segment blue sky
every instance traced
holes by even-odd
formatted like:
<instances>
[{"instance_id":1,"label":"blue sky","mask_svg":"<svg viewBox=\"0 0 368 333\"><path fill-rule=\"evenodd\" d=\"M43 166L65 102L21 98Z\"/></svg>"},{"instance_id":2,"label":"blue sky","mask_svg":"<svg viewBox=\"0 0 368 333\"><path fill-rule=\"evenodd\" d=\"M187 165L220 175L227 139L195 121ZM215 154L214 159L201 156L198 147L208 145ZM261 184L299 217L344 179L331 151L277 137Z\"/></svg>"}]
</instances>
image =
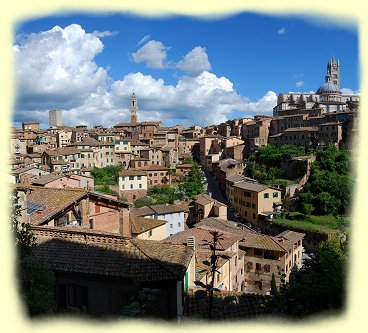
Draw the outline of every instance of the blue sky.
<instances>
[{"instance_id":1,"label":"blue sky","mask_svg":"<svg viewBox=\"0 0 368 333\"><path fill-rule=\"evenodd\" d=\"M206 125L242 116L253 116L257 114L271 114L277 95L282 92L315 92L324 81L327 63L333 53L341 65L341 87L345 93L356 93L359 89L358 33L355 27L344 27L311 19L283 16L277 17L244 13L221 19L203 19L186 17L150 18L122 14L68 15L50 17L19 23L16 27L14 47L17 81L17 97L14 115L14 121L17 126L21 121L38 120L47 128L47 111L56 107L63 110L63 123L70 125L86 124L90 126L99 124L110 126L129 119L129 97L133 90L138 97L139 121L162 119L165 125L183 124L188 127L193 124Z\"/></svg>"}]
</instances>

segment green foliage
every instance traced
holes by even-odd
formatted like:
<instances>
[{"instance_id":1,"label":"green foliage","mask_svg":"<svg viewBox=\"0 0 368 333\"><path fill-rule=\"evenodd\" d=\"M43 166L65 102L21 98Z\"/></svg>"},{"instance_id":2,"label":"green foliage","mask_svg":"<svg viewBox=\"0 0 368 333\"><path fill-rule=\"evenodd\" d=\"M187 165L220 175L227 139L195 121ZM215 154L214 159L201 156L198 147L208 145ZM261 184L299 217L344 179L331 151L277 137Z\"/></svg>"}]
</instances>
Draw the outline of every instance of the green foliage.
<instances>
[{"instance_id":1,"label":"green foliage","mask_svg":"<svg viewBox=\"0 0 368 333\"><path fill-rule=\"evenodd\" d=\"M56 310L56 306L53 289L54 291L55 278L54 274L45 264L37 262L22 262L20 265L20 280L21 292L28 312L30 316L38 316L52 313Z\"/></svg>"},{"instance_id":2,"label":"green foliage","mask_svg":"<svg viewBox=\"0 0 368 333\"><path fill-rule=\"evenodd\" d=\"M279 294L278 289L276 284L276 280L275 275L276 274L272 273L271 286L271 295L277 295Z\"/></svg>"},{"instance_id":3,"label":"green foliage","mask_svg":"<svg viewBox=\"0 0 368 333\"><path fill-rule=\"evenodd\" d=\"M176 200L181 200L187 197L191 198L192 197L203 192L204 191L202 182L200 165L196 161L191 160L193 166L182 184L177 187L171 187L163 185L157 185L149 188L147 192L147 196L136 200L135 205L137 208L150 205L157 204L174 204Z\"/></svg>"},{"instance_id":4,"label":"green foliage","mask_svg":"<svg viewBox=\"0 0 368 333\"><path fill-rule=\"evenodd\" d=\"M193 165L188 175L184 184L179 185L180 190L181 190L189 197L193 197L198 194L202 193L204 190L202 182L201 173L201 168L199 164L197 162L193 161L192 165Z\"/></svg>"},{"instance_id":5,"label":"green foliage","mask_svg":"<svg viewBox=\"0 0 368 333\"><path fill-rule=\"evenodd\" d=\"M310 216L314 209L313 205L309 203L304 203L303 206L303 212L308 216Z\"/></svg>"},{"instance_id":6,"label":"green foliage","mask_svg":"<svg viewBox=\"0 0 368 333\"><path fill-rule=\"evenodd\" d=\"M267 145L258 149L249 156L248 162L246 170L246 174L262 183L268 184L272 183L283 184L288 180L277 179L284 177L288 179L288 175L284 175L280 167L280 164L283 159L290 158L294 156L304 155L304 148L290 145L286 145L279 147L275 147L271 145Z\"/></svg>"},{"instance_id":7,"label":"green foliage","mask_svg":"<svg viewBox=\"0 0 368 333\"><path fill-rule=\"evenodd\" d=\"M100 186L97 186L95 187L95 191L106 193L113 195L118 196L118 193L110 188L108 185L104 185Z\"/></svg>"},{"instance_id":8,"label":"green foliage","mask_svg":"<svg viewBox=\"0 0 368 333\"><path fill-rule=\"evenodd\" d=\"M305 204L312 204L315 208L315 214L338 214L342 215L346 214L351 202L352 196L353 180L349 168L349 161L347 152L343 150L339 150L333 146L324 151L318 151L316 161L313 165L310 177L299 196L301 208Z\"/></svg>"},{"instance_id":9,"label":"green foliage","mask_svg":"<svg viewBox=\"0 0 368 333\"><path fill-rule=\"evenodd\" d=\"M187 158L185 159L180 163L183 164L192 164L196 162L191 158Z\"/></svg>"},{"instance_id":10,"label":"green foliage","mask_svg":"<svg viewBox=\"0 0 368 333\"><path fill-rule=\"evenodd\" d=\"M35 237L34 237L29 223L21 221L21 208L18 202L18 196L15 190L11 197L11 204L12 210L10 218L10 226L12 230L14 237L16 248L20 257L22 258L26 256L30 255L35 247Z\"/></svg>"},{"instance_id":11,"label":"green foliage","mask_svg":"<svg viewBox=\"0 0 368 333\"><path fill-rule=\"evenodd\" d=\"M99 168L95 167L92 171L91 173L94 179L95 183L95 185L117 185L118 183L119 176L119 172L123 170L123 166L121 165L111 165L103 168Z\"/></svg>"},{"instance_id":12,"label":"green foliage","mask_svg":"<svg viewBox=\"0 0 368 333\"><path fill-rule=\"evenodd\" d=\"M326 234L334 234L339 230L343 230L348 227L349 219L345 217L329 215L307 215L297 212L292 212L283 217L279 217L274 219L273 223L281 225L288 228L302 230L306 232L316 232Z\"/></svg>"},{"instance_id":13,"label":"green foliage","mask_svg":"<svg viewBox=\"0 0 368 333\"><path fill-rule=\"evenodd\" d=\"M144 207L145 206L149 206L154 204L154 201L152 197L146 197L148 196L144 197L143 197L136 200L135 203L134 202L136 208Z\"/></svg>"},{"instance_id":14,"label":"green foliage","mask_svg":"<svg viewBox=\"0 0 368 333\"><path fill-rule=\"evenodd\" d=\"M315 256L305 260L303 267L298 271L294 272L293 277L289 282L281 288L279 295L274 295L268 305L268 312L276 314L281 314L292 317L297 318L329 312L341 311L345 304L346 267L347 251L346 242L342 242L337 238L333 238L320 244Z\"/></svg>"}]
</instances>

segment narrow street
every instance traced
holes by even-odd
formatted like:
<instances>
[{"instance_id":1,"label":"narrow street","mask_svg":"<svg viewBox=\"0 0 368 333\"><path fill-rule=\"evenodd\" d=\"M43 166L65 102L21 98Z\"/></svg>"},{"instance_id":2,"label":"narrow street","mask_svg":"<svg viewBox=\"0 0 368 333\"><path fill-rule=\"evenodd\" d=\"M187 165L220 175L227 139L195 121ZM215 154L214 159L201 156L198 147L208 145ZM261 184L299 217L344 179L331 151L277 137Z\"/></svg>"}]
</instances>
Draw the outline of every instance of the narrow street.
<instances>
[{"instance_id":1,"label":"narrow street","mask_svg":"<svg viewBox=\"0 0 368 333\"><path fill-rule=\"evenodd\" d=\"M205 186L207 193L211 194L211 198L212 197L218 201L225 204L226 205L228 205L227 202L225 195L223 195L219 187L218 181L214 179L214 178L208 170L204 170L205 175L207 179L207 187ZM228 208L227 219L233 221L238 221L238 220L234 215L234 211L231 210L229 205Z\"/></svg>"}]
</instances>

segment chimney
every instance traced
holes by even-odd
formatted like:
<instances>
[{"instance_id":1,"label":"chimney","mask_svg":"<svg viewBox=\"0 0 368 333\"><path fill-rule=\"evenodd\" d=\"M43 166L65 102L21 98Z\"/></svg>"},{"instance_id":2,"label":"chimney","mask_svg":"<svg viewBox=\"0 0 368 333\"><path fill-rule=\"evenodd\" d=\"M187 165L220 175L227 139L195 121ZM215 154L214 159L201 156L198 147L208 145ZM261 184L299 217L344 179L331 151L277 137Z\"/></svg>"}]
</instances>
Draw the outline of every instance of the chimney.
<instances>
[{"instance_id":1,"label":"chimney","mask_svg":"<svg viewBox=\"0 0 368 333\"><path fill-rule=\"evenodd\" d=\"M119 208L119 233L123 236L127 237L131 237L132 236L131 231L131 227L130 212L128 208Z\"/></svg>"},{"instance_id":2,"label":"chimney","mask_svg":"<svg viewBox=\"0 0 368 333\"><path fill-rule=\"evenodd\" d=\"M191 248L195 249L195 237L193 236L189 236L187 239L187 246L189 247L193 247Z\"/></svg>"}]
</instances>

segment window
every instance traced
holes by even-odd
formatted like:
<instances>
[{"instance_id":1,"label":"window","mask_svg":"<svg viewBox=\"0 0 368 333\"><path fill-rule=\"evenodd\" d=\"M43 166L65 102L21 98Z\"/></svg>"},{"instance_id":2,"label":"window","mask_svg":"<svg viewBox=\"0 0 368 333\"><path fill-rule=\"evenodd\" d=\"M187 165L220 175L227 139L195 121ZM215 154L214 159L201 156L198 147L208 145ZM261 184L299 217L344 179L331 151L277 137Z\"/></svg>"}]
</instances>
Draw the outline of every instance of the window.
<instances>
[{"instance_id":1,"label":"window","mask_svg":"<svg viewBox=\"0 0 368 333\"><path fill-rule=\"evenodd\" d=\"M134 176L129 176L129 180L134 180Z\"/></svg>"},{"instance_id":2,"label":"window","mask_svg":"<svg viewBox=\"0 0 368 333\"><path fill-rule=\"evenodd\" d=\"M141 176L138 176L137 179L140 180L141 180Z\"/></svg>"},{"instance_id":3,"label":"window","mask_svg":"<svg viewBox=\"0 0 368 333\"><path fill-rule=\"evenodd\" d=\"M121 176L121 180L124 181L125 181L125 177L123 176Z\"/></svg>"},{"instance_id":4,"label":"window","mask_svg":"<svg viewBox=\"0 0 368 333\"><path fill-rule=\"evenodd\" d=\"M154 173L154 176L157 176L157 173Z\"/></svg>"},{"instance_id":5,"label":"window","mask_svg":"<svg viewBox=\"0 0 368 333\"><path fill-rule=\"evenodd\" d=\"M273 198L278 198L278 192L274 192L273 194Z\"/></svg>"},{"instance_id":6,"label":"window","mask_svg":"<svg viewBox=\"0 0 368 333\"><path fill-rule=\"evenodd\" d=\"M86 308L88 305L88 288L84 286L76 285L72 284L68 284L67 287L67 305L68 307L72 307L81 308L85 306Z\"/></svg>"},{"instance_id":7,"label":"window","mask_svg":"<svg viewBox=\"0 0 368 333\"><path fill-rule=\"evenodd\" d=\"M125 185L122 185L122 189L124 190L125 189Z\"/></svg>"},{"instance_id":8,"label":"window","mask_svg":"<svg viewBox=\"0 0 368 333\"><path fill-rule=\"evenodd\" d=\"M148 237L151 237L152 235L152 231L151 229L148 233Z\"/></svg>"},{"instance_id":9,"label":"window","mask_svg":"<svg viewBox=\"0 0 368 333\"><path fill-rule=\"evenodd\" d=\"M268 265L264 265L264 271L266 272L270 272L270 265L266 264Z\"/></svg>"},{"instance_id":10,"label":"window","mask_svg":"<svg viewBox=\"0 0 368 333\"><path fill-rule=\"evenodd\" d=\"M173 227L173 224L170 224L170 229L174 228Z\"/></svg>"},{"instance_id":11,"label":"window","mask_svg":"<svg viewBox=\"0 0 368 333\"><path fill-rule=\"evenodd\" d=\"M264 199L270 198L269 197L269 193L264 193Z\"/></svg>"},{"instance_id":12,"label":"window","mask_svg":"<svg viewBox=\"0 0 368 333\"><path fill-rule=\"evenodd\" d=\"M131 183L130 188L133 189L133 184L132 185Z\"/></svg>"},{"instance_id":13,"label":"window","mask_svg":"<svg viewBox=\"0 0 368 333\"><path fill-rule=\"evenodd\" d=\"M142 184L139 184L139 188L142 188Z\"/></svg>"},{"instance_id":14,"label":"window","mask_svg":"<svg viewBox=\"0 0 368 333\"><path fill-rule=\"evenodd\" d=\"M247 269L250 270L253 268L253 263L251 262L247 262Z\"/></svg>"},{"instance_id":15,"label":"window","mask_svg":"<svg viewBox=\"0 0 368 333\"><path fill-rule=\"evenodd\" d=\"M256 263L256 268L255 269L259 271L260 269L261 271L261 267L262 267L260 263Z\"/></svg>"},{"instance_id":16,"label":"window","mask_svg":"<svg viewBox=\"0 0 368 333\"><path fill-rule=\"evenodd\" d=\"M178 222L178 226L180 229L181 226L181 222Z\"/></svg>"}]
</instances>

